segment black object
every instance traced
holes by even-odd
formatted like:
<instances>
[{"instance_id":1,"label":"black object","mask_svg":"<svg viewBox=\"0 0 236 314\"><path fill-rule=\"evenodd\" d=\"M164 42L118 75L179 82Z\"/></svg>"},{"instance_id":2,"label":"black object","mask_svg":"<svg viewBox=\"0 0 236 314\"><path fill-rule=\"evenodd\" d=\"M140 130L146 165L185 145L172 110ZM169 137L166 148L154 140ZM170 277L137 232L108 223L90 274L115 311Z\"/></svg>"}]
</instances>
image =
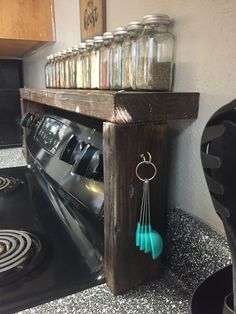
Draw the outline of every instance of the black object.
<instances>
[{"instance_id":1,"label":"black object","mask_svg":"<svg viewBox=\"0 0 236 314\"><path fill-rule=\"evenodd\" d=\"M229 244L233 263L233 288L234 302L236 305L236 221L236 144L236 100L234 100L217 111L208 122L202 136L201 147L202 164L204 169L205 176L214 206L216 211L221 218L223 223ZM214 290L215 291L221 288L216 286Z\"/></svg>"},{"instance_id":2,"label":"black object","mask_svg":"<svg viewBox=\"0 0 236 314\"><path fill-rule=\"evenodd\" d=\"M11 147L20 146L22 143L22 131L19 123L21 114L20 101L20 96L19 89L23 87L22 70L22 61L18 60L0 60L0 147Z\"/></svg>"},{"instance_id":3,"label":"black object","mask_svg":"<svg viewBox=\"0 0 236 314\"><path fill-rule=\"evenodd\" d=\"M233 307L233 294L231 293L225 297L224 302L223 310L223 314L234 314Z\"/></svg>"},{"instance_id":4,"label":"black object","mask_svg":"<svg viewBox=\"0 0 236 314\"><path fill-rule=\"evenodd\" d=\"M224 300L227 295L232 292L232 265L229 265L213 274L197 287L196 291L195 291L191 301L191 308L192 314L222 314L224 304Z\"/></svg>"},{"instance_id":5,"label":"black object","mask_svg":"<svg viewBox=\"0 0 236 314\"><path fill-rule=\"evenodd\" d=\"M94 160L94 153L100 156L99 160L102 160L102 132L57 116L48 115L42 116L36 116L32 119L25 119L21 123L28 127L29 133L26 140L30 155L30 162L28 167L21 167L0 169L0 177L7 178L14 178L20 183L18 187L5 194L0 195L0 231L9 229L27 232L38 240L37 250L17 268L10 269L5 273L0 273L0 314L11 313L25 309L84 289L104 282L103 257L104 234L103 227L103 208L104 196L102 167ZM76 138L77 144L82 141L85 145L74 152L74 146L67 148L72 138ZM0 233L0 266L4 267L1 261L1 252L6 251L6 245ZM76 163L79 168L81 174L76 174L74 167ZM75 164L70 163L70 156L73 151ZM87 148L93 146L93 154ZM87 162L78 165L84 158ZM91 174L96 173L96 178L91 178ZM25 123L26 120L34 123Z\"/></svg>"}]
</instances>

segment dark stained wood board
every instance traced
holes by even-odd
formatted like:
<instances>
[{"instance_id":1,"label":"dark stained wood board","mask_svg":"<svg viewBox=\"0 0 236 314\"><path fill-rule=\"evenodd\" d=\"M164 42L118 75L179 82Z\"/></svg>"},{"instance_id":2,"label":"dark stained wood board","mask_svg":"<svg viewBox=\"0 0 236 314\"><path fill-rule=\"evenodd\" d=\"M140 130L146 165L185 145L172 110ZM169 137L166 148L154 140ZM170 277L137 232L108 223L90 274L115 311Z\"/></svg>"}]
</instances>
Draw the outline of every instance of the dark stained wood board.
<instances>
[{"instance_id":1,"label":"dark stained wood board","mask_svg":"<svg viewBox=\"0 0 236 314\"><path fill-rule=\"evenodd\" d=\"M105 246L105 270L107 283L115 295L120 294L161 274L161 258L153 262L151 256L140 252L135 246L135 231L141 205L142 183L136 178L135 169L137 163L141 161L140 154L149 151L152 155L153 161L157 166L157 177L150 183L152 219L153 227L164 235L164 217L166 197L166 188L167 168L166 164L167 156L166 148L167 140L167 119L190 119L197 118L199 102L199 93L134 92L91 90L21 89L22 107L22 112L28 111L35 113L42 112L61 115L72 115L80 118L84 117L98 121L103 122L103 138L105 206L104 218Z\"/></svg>"},{"instance_id":2,"label":"dark stained wood board","mask_svg":"<svg viewBox=\"0 0 236 314\"><path fill-rule=\"evenodd\" d=\"M166 195L166 131L167 125L155 123L136 124L122 125L110 123L104 123L104 162L105 210L104 214L105 242L105 271L107 284L115 295L123 293L129 289L153 278L157 278L161 273L161 257L153 261L150 255L139 251L135 245L135 236L136 224L139 217L142 193L142 182L135 176L135 166L141 161L140 154L148 151L151 153L153 161L157 167L157 175L155 179L150 182L151 212L153 227L163 235L164 225L164 218Z\"/></svg>"},{"instance_id":3,"label":"dark stained wood board","mask_svg":"<svg viewBox=\"0 0 236 314\"><path fill-rule=\"evenodd\" d=\"M186 93L164 92L132 92L120 91L88 90L43 89L21 89L21 97L24 99L78 113L114 123L132 123L136 122L161 121L180 119L194 119L198 117L199 97L199 93Z\"/></svg>"}]
</instances>

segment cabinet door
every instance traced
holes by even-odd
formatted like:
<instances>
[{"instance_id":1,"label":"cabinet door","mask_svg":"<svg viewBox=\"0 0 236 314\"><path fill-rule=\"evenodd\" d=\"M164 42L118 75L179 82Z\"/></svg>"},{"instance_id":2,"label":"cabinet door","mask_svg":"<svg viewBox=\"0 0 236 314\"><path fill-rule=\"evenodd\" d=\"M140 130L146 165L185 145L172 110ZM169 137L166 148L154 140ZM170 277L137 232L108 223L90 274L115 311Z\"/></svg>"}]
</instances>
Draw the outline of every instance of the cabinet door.
<instances>
[{"instance_id":1,"label":"cabinet door","mask_svg":"<svg viewBox=\"0 0 236 314\"><path fill-rule=\"evenodd\" d=\"M45 42L54 40L54 9L53 0L0 0L0 38L5 39L30 40L39 41L43 41Z\"/></svg>"}]
</instances>

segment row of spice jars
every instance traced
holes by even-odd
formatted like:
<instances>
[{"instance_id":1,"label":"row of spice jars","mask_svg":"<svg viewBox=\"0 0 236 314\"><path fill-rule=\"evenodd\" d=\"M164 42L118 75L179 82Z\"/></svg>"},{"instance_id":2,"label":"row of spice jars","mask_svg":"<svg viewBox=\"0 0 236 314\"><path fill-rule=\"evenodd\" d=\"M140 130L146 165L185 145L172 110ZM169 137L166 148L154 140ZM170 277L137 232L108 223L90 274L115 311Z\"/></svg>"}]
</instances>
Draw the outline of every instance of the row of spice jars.
<instances>
[{"instance_id":1,"label":"row of spice jars","mask_svg":"<svg viewBox=\"0 0 236 314\"><path fill-rule=\"evenodd\" d=\"M73 88L116 89L134 89L170 90L172 82L173 54L173 35L167 30L171 19L166 15L147 15L142 18L142 22L138 21L129 23L127 27L117 27L113 33L109 32L104 33L103 36L96 36L92 39L87 40L83 43L48 57L45 69L46 77L46 87L53 88Z\"/></svg>"}]
</instances>

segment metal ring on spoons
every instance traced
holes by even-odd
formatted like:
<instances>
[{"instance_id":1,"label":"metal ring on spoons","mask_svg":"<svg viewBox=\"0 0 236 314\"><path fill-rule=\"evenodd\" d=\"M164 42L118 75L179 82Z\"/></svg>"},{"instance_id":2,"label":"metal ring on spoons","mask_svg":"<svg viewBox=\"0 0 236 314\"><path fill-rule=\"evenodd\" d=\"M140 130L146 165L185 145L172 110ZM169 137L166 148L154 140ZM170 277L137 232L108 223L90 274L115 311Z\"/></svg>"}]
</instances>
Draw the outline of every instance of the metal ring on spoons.
<instances>
[{"instance_id":1,"label":"metal ring on spoons","mask_svg":"<svg viewBox=\"0 0 236 314\"><path fill-rule=\"evenodd\" d=\"M147 154L149 155L149 159L148 162L145 158L144 154L141 155L141 156L143 159L144 160L140 162L136 167L136 176L142 181L146 181L146 180L150 181L155 178L155 177L157 173L157 169L154 163L151 162L151 160L152 158L150 153L148 151ZM154 170L154 174L149 178L143 178L139 175L138 171L139 167L143 164L151 165L152 166Z\"/></svg>"}]
</instances>

